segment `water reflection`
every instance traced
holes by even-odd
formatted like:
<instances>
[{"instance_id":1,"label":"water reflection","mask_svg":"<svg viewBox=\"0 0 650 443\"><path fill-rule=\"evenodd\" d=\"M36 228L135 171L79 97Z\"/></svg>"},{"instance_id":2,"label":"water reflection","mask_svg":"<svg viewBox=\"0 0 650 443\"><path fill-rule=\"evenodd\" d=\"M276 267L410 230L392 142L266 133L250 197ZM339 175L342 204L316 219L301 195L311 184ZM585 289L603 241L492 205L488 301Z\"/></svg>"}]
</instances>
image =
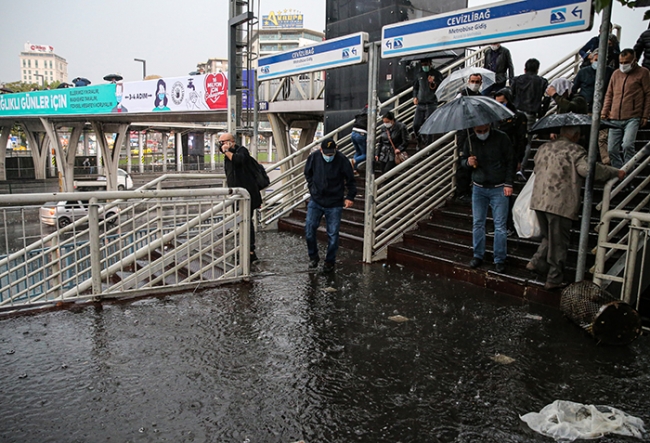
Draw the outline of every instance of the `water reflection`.
<instances>
[{"instance_id":1,"label":"water reflection","mask_svg":"<svg viewBox=\"0 0 650 443\"><path fill-rule=\"evenodd\" d=\"M611 405L647 420L650 402L642 393L649 388L650 348L645 336L626 348L600 347L555 311L500 296L465 284L413 274L407 268L360 265L358 255L343 250L337 274L330 277L308 273L303 238L273 233L259 235L260 255L264 258L252 283L227 286L203 292L64 311L0 320L0 441L122 441L315 442L546 442L519 420L518 415L537 410L556 399ZM491 358L500 353L515 360L502 365ZM397 314L409 318L400 324L387 319Z\"/></svg>"}]
</instances>

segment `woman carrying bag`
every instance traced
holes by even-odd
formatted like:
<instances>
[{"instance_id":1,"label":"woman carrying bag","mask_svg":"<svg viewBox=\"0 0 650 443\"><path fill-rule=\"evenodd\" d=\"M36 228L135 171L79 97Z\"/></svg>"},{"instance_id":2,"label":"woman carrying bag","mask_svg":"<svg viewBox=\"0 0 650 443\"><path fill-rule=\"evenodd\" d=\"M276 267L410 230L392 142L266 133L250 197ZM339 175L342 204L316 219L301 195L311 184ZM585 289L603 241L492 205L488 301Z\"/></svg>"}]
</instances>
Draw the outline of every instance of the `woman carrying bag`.
<instances>
[{"instance_id":1,"label":"woman carrying bag","mask_svg":"<svg viewBox=\"0 0 650 443\"><path fill-rule=\"evenodd\" d=\"M394 114L389 111L382 116L383 126L377 147L375 153L375 161L379 163L381 172L385 173L392 169L396 164L396 156L401 157L405 156L409 140L408 131L405 124L396 120Z\"/></svg>"}]
</instances>

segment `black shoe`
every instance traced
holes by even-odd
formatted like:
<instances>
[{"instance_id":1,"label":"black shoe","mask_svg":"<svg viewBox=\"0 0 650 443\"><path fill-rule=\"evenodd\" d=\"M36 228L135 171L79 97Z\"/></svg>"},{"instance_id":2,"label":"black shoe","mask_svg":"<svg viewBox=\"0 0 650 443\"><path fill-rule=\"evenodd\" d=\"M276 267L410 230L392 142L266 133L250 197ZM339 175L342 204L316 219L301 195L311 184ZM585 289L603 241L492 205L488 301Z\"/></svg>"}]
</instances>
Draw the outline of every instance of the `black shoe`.
<instances>
[{"instance_id":1,"label":"black shoe","mask_svg":"<svg viewBox=\"0 0 650 443\"><path fill-rule=\"evenodd\" d=\"M327 273L334 272L335 268L335 264L334 263L330 263L326 262L325 263L322 270L323 273Z\"/></svg>"},{"instance_id":2,"label":"black shoe","mask_svg":"<svg viewBox=\"0 0 650 443\"><path fill-rule=\"evenodd\" d=\"M495 269L497 273L505 273L506 268L505 263L496 263L495 265Z\"/></svg>"},{"instance_id":3,"label":"black shoe","mask_svg":"<svg viewBox=\"0 0 650 443\"><path fill-rule=\"evenodd\" d=\"M515 179L518 182L525 182L528 180L522 171L517 171Z\"/></svg>"},{"instance_id":4,"label":"black shoe","mask_svg":"<svg viewBox=\"0 0 650 443\"><path fill-rule=\"evenodd\" d=\"M259 260L255 252L251 252L250 255L250 263L253 263Z\"/></svg>"},{"instance_id":5,"label":"black shoe","mask_svg":"<svg viewBox=\"0 0 650 443\"><path fill-rule=\"evenodd\" d=\"M470 261L469 266L474 269L477 268L482 265L483 261L484 260L475 257Z\"/></svg>"},{"instance_id":6,"label":"black shoe","mask_svg":"<svg viewBox=\"0 0 650 443\"><path fill-rule=\"evenodd\" d=\"M319 261L318 259L311 259L309 263L309 269L316 269L318 267Z\"/></svg>"}]
</instances>

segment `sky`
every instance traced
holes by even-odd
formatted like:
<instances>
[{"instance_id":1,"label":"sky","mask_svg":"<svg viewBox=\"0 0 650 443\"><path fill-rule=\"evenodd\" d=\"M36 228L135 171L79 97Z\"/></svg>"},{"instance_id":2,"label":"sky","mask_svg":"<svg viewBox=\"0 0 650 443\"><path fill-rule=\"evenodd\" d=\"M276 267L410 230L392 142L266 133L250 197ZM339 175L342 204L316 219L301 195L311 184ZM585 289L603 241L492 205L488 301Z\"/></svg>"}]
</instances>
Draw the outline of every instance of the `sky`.
<instances>
[{"instance_id":1,"label":"sky","mask_svg":"<svg viewBox=\"0 0 650 443\"><path fill-rule=\"evenodd\" d=\"M137 58L147 60L147 73L168 77L182 76L196 69L196 64L211 58L227 58L227 38L228 0L114 0L110 2L91 0L29 0L13 1L6 0L0 34L0 83L20 80L19 54L27 42L54 46L56 54L67 60L69 80L79 76L89 78L93 84L104 83L102 76L117 72L128 82L142 79L142 64L132 59ZM597 34L601 18L596 14L593 31L505 44L512 52L516 74L522 73L525 61L532 56L538 58L542 64L542 69L581 46L592 36ZM325 29L325 0L250 0L257 15L267 15L269 11L298 10L304 14L305 27L319 31ZM649 22L642 22L643 12L648 8L628 9L615 2L612 21L622 26L621 48L632 47ZM470 0L469 7L496 2L492 0Z\"/></svg>"}]
</instances>

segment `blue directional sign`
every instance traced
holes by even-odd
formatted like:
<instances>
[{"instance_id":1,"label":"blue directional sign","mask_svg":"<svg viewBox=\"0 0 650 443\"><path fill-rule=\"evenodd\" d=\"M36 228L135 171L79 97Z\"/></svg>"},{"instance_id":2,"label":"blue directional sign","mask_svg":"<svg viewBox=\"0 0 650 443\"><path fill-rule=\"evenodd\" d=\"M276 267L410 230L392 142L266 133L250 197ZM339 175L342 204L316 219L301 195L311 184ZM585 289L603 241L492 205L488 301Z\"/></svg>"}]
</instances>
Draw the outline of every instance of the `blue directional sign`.
<instances>
[{"instance_id":1,"label":"blue directional sign","mask_svg":"<svg viewBox=\"0 0 650 443\"><path fill-rule=\"evenodd\" d=\"M365 63L367 58L364 46L368 40L368 33L361 32L325 41L321 43L260 58L258 62L258 80L261 81L288 76L351 65Z\"/></svg>"},{"instance_id":2,"label":"blue directional sign","mask_svg":"<svg viewBox=\"0 0 650 443\"><path fill-rule=\"evenodd\" d=\"M509 0L496 3L384 26L382 30L382 58L389 58L441 50L527 39L560 34L584 31L591 28L593 20L592 0Z\"/></svg>"}]
</instances>

